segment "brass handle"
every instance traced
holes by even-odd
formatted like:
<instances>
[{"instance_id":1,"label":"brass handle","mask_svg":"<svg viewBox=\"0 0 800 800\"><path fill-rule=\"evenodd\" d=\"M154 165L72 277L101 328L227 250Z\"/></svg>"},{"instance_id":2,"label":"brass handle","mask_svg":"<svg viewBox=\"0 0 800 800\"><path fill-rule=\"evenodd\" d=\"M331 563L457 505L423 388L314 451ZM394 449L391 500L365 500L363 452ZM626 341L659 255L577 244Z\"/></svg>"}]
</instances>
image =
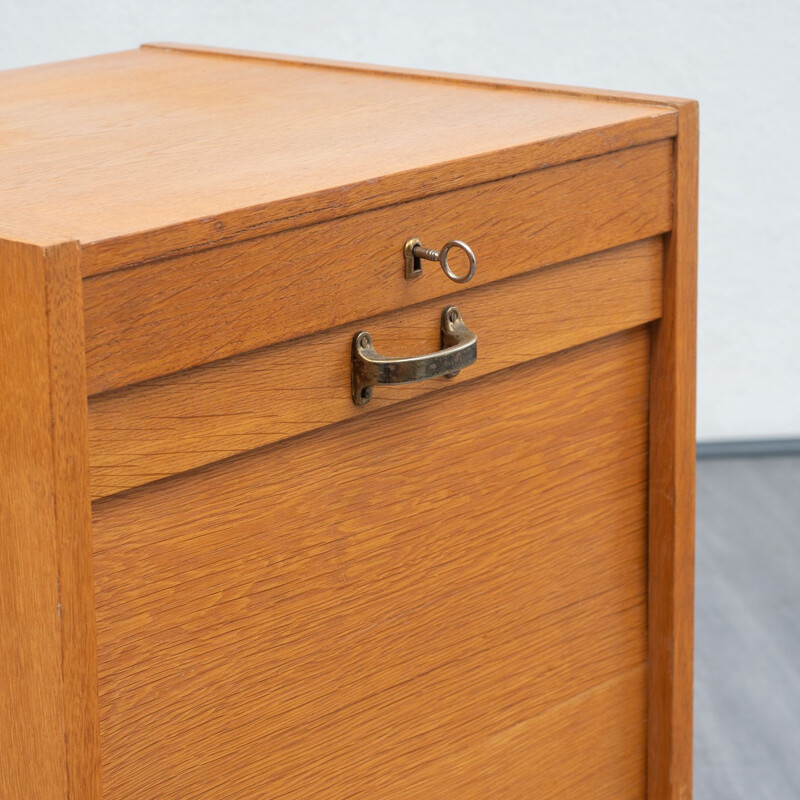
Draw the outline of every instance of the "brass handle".
<instances>
[{"instance_id":1,"label":"brass handle","mask_svg":"<svg viewBox=\"0 0 800 800\"><path fill-rule=\"evenodd\" d=\"M373 386L380 384L400 384L419 381L440 376L453 377L462 369L474 363L477 358L477 336L464 324L457 306L448 306L441 313L441 339L443 349L434 353L413 357L395 359L382 356L374 349L371 336L367 331L361 331L354 336L352 344L352 361L351 386L353 403L364 406L372 398Z\"/></svg>"}]
</instances>

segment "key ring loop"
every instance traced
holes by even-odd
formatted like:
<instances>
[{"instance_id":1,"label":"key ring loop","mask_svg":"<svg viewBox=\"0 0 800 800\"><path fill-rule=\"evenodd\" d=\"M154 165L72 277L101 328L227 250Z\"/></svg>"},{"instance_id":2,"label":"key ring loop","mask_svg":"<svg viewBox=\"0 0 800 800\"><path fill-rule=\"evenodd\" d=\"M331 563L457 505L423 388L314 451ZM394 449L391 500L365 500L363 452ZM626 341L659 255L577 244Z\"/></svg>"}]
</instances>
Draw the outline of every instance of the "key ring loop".
<instances>
[{"instance_id":1,"label":"key ring loop","mask_svg":"<svg viewBox=\"0 0 800 800\"><path fill-rule=\"evenodd\" d=\"M439 262L443 270L449 279L457 283L466 283L472 279L476 270L476 258L471 248L464 242L460 240L450 240L442 248L439 255ZM469 259L469 267L467 273L463 275L457 275L451 268L448 261L448 257L449 251L454 247L463 250Z\"/></svg>"}]
</instances>

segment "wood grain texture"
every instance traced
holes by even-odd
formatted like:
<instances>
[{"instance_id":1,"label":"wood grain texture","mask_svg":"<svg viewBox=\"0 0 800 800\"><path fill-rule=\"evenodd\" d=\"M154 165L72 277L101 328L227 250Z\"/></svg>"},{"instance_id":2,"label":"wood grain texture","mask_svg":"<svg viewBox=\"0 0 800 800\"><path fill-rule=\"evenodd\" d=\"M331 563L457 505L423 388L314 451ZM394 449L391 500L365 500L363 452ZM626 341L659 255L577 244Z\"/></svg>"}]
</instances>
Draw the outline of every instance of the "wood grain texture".
<instances>
[{"instance_id":1,"label":"wood grain texture","mask_svg":"<svg viewBox=\"0 0 800 800\"><path fill-rule=\"evenodd\" d=\"M79 252L75 243L40 247L5 240L0 242L0 529L0 797L52 800L76 797L98 800L99 791L96 663L93 618L86 395L80 310Z\"/></svg>"},{"instance_id":2,"label":"wood grain texture","mask_svg":"<svg viewBox=\"0 0 800 800\"><path fill-rule=\"evenodd\" d=\"M480 379L214 466L93 504L104 786L106 800L152 798L407 797L455 796L469 774L471 796L519 797L519 785L536 786L536 766L545 762L542 797L640 797L644 795L646 614L647 471L649 332L646 327Z\"/></svg>"},{"instance_id":3,"label":"wood grain texture","mask_svg":"<svg viewBox=\"0 0 800 800\"><path fill-rule=\"evenodd\" d=\"M664 141L475 187L455 191L255 240L87 279L84 288L88 388L94 394L325 329L664 232L671 228L672 141ZM464 238L474 249L480 264L471 284L453 285L435 264L427 265L421 278L405 280L402 247L411 235L439 245L452 238Z\"/></svg>"},{"instance_id":4,"label":"wood grain texture","mask_svg":"<svg viewBox=\"0 0 800 800\"><path fill-rule=\"evenodd\" d=\"M0 797L100 800L100 741L111 800L164 797L518 797L534 785L540 797L641 797L686 800L691 794L691 741L697 109L690 101L220 52L181 52L156 48L0 73L3 118L0 157ZM481 366L450 384L379 391L370 408L355 410L342 388L351 328L365 319L385 352L432 350L440 305L453 300L483 337ZM410 234L436 246L458 235L479 252L478 278L463 292L431 265L417 282L404 281L400 249ZM123 492L96 502L95 541L90 530L87 393L92 405L92 457L99 494ZM313 383L292 388L286 357L300 355ZM660 316L654 325L551 354ZM332 371L314 375L316 347Z\"/></svg>"},{"instance_id":5,"label":"wood grain texture","mask_svg":"<svg viewBox=\"0 0 800 800\"><path fill-rule=\"evenodd\" d=\"M649 661L650 665L648 775L649 797L658 800L688 800L692 790L692 742L695 462L695 422L698 111L696 103L688 101L679 108L679 132L676 148L674 227L666 242L663 317L654 325L651 386L650 471L650 516Z\"/></svg>"},{"instance_id":6,"label":"wood grain texture","mask_svg":"<svg viewBox=\"0 0 800 800\"><path fill-rule=\"evenodd\" d=\"M414 772L381 788L381 797L403 800L407 798L456 797L460 800L484 800L488 797L512 800L534 796L538 800L591 797L612 800L643 800L647 759L641 744L642 719L646 717L646 667L642 665L590 689L548 710L476 744L466 751L426 763ZM473 781L474 771L482 776L482 782ZM601 774L593 774L599 763ZM592 794L587 794L587 786L593 786Z\"/></svg>"},{"instance_id":7,"label":"wood grain texture","mask_svg":"<svg viewBox=\"0 0 800 800\"><path fill-rule=\"evenodd\" d=\"M350 399L350 341L358 329L370 330L379 349L392 354L414 355L439 350L439 317L443 306L456 301L467 323L479 336L479 360L454 380L458 383L651 321L661 314L663 248L660 236L439 299L251 353L89 399L89 427L92 495L95 499L356 416L452 385L450 380L435 380L402 386L378 388L369 406L357 408Z\"/></svg>"},{"instance_id":8,"label":"wood grain texture","mask_svg":"<svg viewBox=\"0 0 800 800\"><path fill-rule=\"evenodd\" d=\"M0 785L3 797L64 798L66 791L66 758L63 736L63 704L61 672L57 552L52 503L53 494L52 451L49 427L49 378L44 270L40 253L30 247L1 242L3 290L0 294L0 339L2 374L0 473L2 535L0 539L0 561L2 617L0 705Z\"/></svg>"},{"instance_id":9,"label":"wood grain texture","mask_svg":"<svg viewBox=\"0 0 800 800\"><path fill-rule=\"evenodd\" d=\"M569 86L513 79L443 72L358 62L349 62L294 55L279 54L211 46L171 42L142 43L141 48L173 51L205 57L209 56L270 62L299 67L315 67L376 75L418 79L499 89L511 89L628 103L640 103L652 106L664 106L673 108L687 102L685 98L680 98L591 87Z\"/></svg>"},{"instance_id":10,"label":"wood grain texture","mask_svg":"<svg viewBox=\"0 0 800 800\"><path fill-rule=\"evenodd\" d=\"M46 272L54 490L54 506L58 552L62 654L62 677L64 689L64 735L67 751L68 797L95 800L101 798L96 648L89 478L88 417L79 247L74 241L44 250Z\"/></svg>"},{"instance_id":11,"label":"wood grain texture","mask_svg":"<svg viewBox=\"0 0 800 800\"><path fill-rule=\"evenodd\" d=\"M0 190L0 233L6 226L58 233L82 242L84 274L94 274L215 242L236 240L332 218L673 136L677 120L674 110L660 106L556 95L517 87L497 88L318 68L144 49L0 73L4 125L0 169L7 190Z\"/></svg>"}]
</instances>

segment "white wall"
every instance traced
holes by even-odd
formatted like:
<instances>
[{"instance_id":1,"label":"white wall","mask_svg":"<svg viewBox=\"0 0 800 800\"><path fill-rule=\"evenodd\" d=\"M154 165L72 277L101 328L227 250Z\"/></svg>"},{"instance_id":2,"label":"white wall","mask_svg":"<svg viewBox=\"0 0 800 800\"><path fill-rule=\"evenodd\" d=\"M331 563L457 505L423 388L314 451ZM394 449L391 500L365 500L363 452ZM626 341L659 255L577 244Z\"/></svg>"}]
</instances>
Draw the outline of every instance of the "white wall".
<instances>
[{"instance_id":1,"label":"white wall","mask_svg":"<svg viewBox=\"0 0 800 800\"><path fill-rule=\"evenodd\" d=\"M800 79L800 3L796 0L714 0L607 0L603 2L499 0L406 0L402 2L343 0L278 2L243 0L0 0L0 69L134 47L144 41L182 41L250 49L694 97L701 103L701 202L699 372L699 439L800 436Z\"/></svg>"}]
</instances>

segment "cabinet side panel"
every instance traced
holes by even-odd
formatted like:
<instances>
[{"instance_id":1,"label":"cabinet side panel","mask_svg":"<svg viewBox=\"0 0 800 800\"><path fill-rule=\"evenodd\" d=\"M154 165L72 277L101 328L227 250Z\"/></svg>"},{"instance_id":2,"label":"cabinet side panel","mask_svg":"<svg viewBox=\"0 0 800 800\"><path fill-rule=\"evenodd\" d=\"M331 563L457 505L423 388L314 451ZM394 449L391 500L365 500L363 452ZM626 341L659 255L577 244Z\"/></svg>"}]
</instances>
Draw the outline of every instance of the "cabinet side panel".
<instances>
[{"instance_id":1,"label":"cabinet side panel","mask_svg":"<svg viewBox=\"0 0 800 800\"><path fill-rule=\"evenodd\" d=\"M0 796L12 798L99 798L96 668L93 620L86 422L87 412L80 305L79 250L75 242L43 247L0 240L0 481L0 628L0 670L4 676L0 684Z\"/></svg>"},{"instance_id":2,"label":"cabinet side panel","mask_svg":"<svg viewBox=\"0 0 800 800\"><path fill-rule=\"evenodd\" d=\"M62 625L63 673L69 797L91 800L101 797L96 654L88 448L88 408L86 382L84 331L82 317L82 282L80 278L80 249L72 242L46 249L45 256L50 343L50 375L55 504Z\"/></svg>"},{"instance_id":3,"label":"cabinet side panel","mask_svg":"<svg viewBox=\"0 0 800 800\"><path fill-rule=\"evenodd\" d=\"M0 681L0 797L51 800L66 797L66 758L64 741L57 555L54 517L53 457L50 430L49 364L44 264L39 249L30 246L0 241L0 462Z\"/></svg>"},{"instance_id":4,"label":"cabinet side panel","mask_svg":"<svg viewBox=\"0 0 800 800\"><path fill-rule=\"evenodd\" d=\"M675 172L674 229L667 239L664 279L663 316L653 325L651 382L649 544L649 653L650 675L649 700L648 795L652 799L687 800L691 797L692 779L693 615L694 570L696 309L697 260L697 180L698 124L697 103L687 102L679 106L679 133L676 141Z\"/></svg>"}]
</instances>

